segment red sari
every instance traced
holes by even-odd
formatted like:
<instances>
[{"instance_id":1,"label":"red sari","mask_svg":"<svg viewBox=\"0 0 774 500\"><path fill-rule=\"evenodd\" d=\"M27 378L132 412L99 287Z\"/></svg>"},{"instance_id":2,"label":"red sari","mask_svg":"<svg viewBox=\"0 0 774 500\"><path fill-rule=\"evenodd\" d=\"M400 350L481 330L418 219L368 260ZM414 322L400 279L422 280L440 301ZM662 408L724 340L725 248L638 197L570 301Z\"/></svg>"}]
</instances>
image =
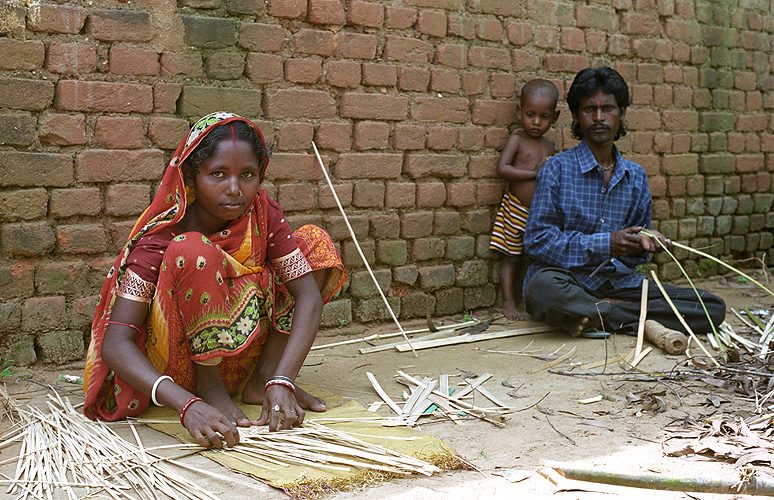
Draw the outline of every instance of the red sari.
<instances>
[{"instance_id":1,"label":"red sari","mask_svg":"<svg viewBox=\"0 0 774 500\"><path fill-rule=\"evenodd\" d=\"M217 364L227 390L233 395L242 388L250 376L271 328L288 334L292 317L293 299L282 283L317 269L331 269L322 292L326 303L346 280L346 273L328 233L315 226L305 226L292 233L278 205L261 190L248 210L221 232L209 235L193 232L178 234L174 226L184 215L186 206L193 201L193 191L183 183L181 164L214 127L238 120L251 124L263 140L257 127L244 118L218 112L200 120L175 152L153 202L136 223L124 248L109 273L100 293L100 301L95 312L84 378L86 397L83 413L92 418L115 420L139 414L148 406L149 398L122 380L102 361L101 348L116 295L134 299L126 290L149 290L153 295L148 316L137 337L137 346L161 374L170 375L180 387L193 392L196 384L195 363ZM262 179L268 161L268 155L261 168Z\"/></svg>"}]
</instances>

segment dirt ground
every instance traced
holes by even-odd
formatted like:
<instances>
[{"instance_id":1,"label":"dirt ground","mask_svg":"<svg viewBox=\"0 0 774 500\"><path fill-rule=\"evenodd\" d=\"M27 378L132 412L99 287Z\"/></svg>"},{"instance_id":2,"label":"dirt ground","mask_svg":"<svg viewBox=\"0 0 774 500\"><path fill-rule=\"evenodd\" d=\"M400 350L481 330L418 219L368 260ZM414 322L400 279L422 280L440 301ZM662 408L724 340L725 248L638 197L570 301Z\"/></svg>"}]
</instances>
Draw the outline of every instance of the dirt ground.
<instances>
[{"instance_id":1,"label":"dirt ground","mask_svg":"<svg viewBox=\"0 0 774 500\"><path fill-rule=\"evenodd\" d=\"M629 498L682 499L747 498L743 496L656 491L574 482L560 482L558 486L533 472L544 461L557 461L582 466L606 467L624 473L639 474L655 472L693 476L739 478L739 472L730 464L694 457L666 457L663 452L666 425L687 417L698 419L719 413L749 417L755 409L754 401L701 381L659 383L635 380L635 376L609 374L624 372L618 363L590 370L601 374L569 376L548 372L540 356L561 355L575 349L574 354L554 369L579 373L582 365L611 358L634 347L636 338L616 336L606 339L574 339L558 331L418 351L418 356L391 350L367 355L357 353L366 343L353 344L312 351L297 381L301 385L315 385L341 397L354 399L366 407L379 399L365 375L371 371L391 397L402 401L403 387L394 380L398 369L414 375L438 377L443 372L454 376L452 384L462 382L464 374L492 373L493 377L484 384L494 395L521 411L512 414L503 429L475 419L458 424L447 423L419 424L419 430L439 438L481 470L477 471L450 471L427 477L392 480L373 487L328 495L331 500L373 498L401 500L435 498L451 499L526 498L594 499L617 496ZM57 385L74 403L83 401L78 387L56 381L58 374L80 374L83 365L75 364L61 368L37 367L16 370L14 376L3 379L12 395L23 403L41 405L47 390L25 379L22 375ZM724 278L701 281L700 286L723 297L730 308L774 309L774 298L752 285ZM318 338L317 345L397 330L393 323L370 327L349 326L346 330L328 331ZM657 348L638 365L641 370L652 371L686 368L685 356L670 356ZM234 500L255 498L255 492L230 487L221 481L202 480L212 491ZM499 331L538 325L534 322L509 322L499 319L486 331ZM0 472L10 475L16 465L4 462L18 453L18 446L1 450ZM170 437L146 427L141 433L146 443L175 442ZM287 498L282 492L261 484L263 500ZM202 457L193 457L193 463L222 472L226 469ZM654 411L644 402L657 395L665 405L663 412ZM602 394L606 397L599 402L583 404L578 401ZM408 322L402 325L405 330L424 327L423 322ZM474 317L487 320L493 311L476 311ZM461 320L457 317L434 320L439 325ZM727 320L736 327L741 323L729 312ZM758 466L759 472L774 475L770 467ZM640 396L639 402L627 402L626 396ZM389 410L383 406L378 413L389 416Z\"/></svg>"}]
</instances>

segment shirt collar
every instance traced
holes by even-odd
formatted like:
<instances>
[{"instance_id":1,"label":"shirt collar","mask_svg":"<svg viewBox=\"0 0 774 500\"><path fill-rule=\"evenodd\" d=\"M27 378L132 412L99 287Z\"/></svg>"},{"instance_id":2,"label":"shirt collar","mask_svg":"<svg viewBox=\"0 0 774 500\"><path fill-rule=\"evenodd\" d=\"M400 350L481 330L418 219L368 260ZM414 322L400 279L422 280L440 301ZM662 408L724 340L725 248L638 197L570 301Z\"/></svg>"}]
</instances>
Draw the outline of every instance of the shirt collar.
<instances>
[{"instance_id":1,"label":"shirt collar","mask_svg":"<svg viewBox=\"0 0 774 500\"><path fill-rule=\"evenodd\" d=\"M583 174L587 173L598 166L598 163L585 140L580 141L578 154L581 171ZM620 153L615 145L613 145L613 155L615 159L616 170L625 170L623 159Z\"/></svg>"}]
</instances>

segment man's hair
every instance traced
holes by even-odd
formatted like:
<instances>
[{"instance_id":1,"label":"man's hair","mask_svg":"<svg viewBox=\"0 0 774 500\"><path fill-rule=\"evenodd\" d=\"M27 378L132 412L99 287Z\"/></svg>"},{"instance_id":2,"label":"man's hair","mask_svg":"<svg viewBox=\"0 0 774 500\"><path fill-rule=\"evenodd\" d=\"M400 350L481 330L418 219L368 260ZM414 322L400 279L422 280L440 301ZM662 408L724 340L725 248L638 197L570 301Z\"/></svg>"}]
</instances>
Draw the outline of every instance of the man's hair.
<instances>
[{"instance_id":1,"label":"man's hair","mask_svg":"<svg viewBox=\"0 0 774 500\"><path fill-rule=\"evenodd\" d=\"M533 96L545 96L551 98L553 101L555 106L559 98L559 92L555 85L550 81L542 79L533 79L524 84L521 89L520 96L520 101L523 107L526 98Z\"/></svg>"},{"instance_id":2,"label":"man's hair","mask_svg":"<svg viewBox=\"0 0 774 500\"><path fill-rule=\"evenodd\" d=\"M575 118L578 114L580 102L582 98L591 96L600 91L614 96L619 107L622 111L630 105L630 98L627 84L618 72L612 68L604 66L596 69L590 67L581 71L575 77L567 95L567 102L573 118L572 129L573 136L579 140L583 138L579 124ZM627 133L623 120L621 120L614 141Z\"/></svg>"}]
</instances>

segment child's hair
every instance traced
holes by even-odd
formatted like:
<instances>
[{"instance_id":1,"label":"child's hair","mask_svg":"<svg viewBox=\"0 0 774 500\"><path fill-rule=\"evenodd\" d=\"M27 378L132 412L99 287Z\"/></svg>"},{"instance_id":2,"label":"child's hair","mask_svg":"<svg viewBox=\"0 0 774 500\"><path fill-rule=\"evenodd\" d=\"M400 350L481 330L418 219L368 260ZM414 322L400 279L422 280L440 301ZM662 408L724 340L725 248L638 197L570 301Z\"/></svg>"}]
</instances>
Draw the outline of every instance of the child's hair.
<instances>
[{"instance_id":1,"label":"child's hair","mask_svg":"<svg viewBox=\"0 0 774 500\"><path fill-rule=\"evenodd\" d=\"M526 98L533 96L545 96L552 99L555 107L559 98L559 93L557 87L550 81L542 79L533 79L523 85L521 90L520 97L521 103L523 107Z\"/></svg>"},{"instance_id":2,"label":"child's hair","mask_svg":"<svg viewBox=\"0 0 774 500\"><path fill-rule=\"evenodd\" d=\"M188 164L189 174L194 177L203 163L213 155L217 146L221 141L228 140L241 140L250 144L257 159L259 165L263 165L266 158L270 153L265 143L257 133L253 127L242 121L232 121L232 122L217 126L211 130L207 136L203 138L199 144L186 160Z\"/></svg>"}]
</instances>

